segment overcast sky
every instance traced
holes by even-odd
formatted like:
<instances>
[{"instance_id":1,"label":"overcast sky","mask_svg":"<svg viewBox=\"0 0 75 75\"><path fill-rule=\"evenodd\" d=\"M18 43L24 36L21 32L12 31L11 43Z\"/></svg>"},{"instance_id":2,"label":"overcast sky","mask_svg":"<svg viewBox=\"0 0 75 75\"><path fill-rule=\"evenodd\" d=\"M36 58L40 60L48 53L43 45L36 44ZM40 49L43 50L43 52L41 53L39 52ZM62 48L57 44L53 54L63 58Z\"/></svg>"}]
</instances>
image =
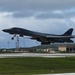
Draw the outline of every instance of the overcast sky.
<instances>
[{"instance_id":1,"label":"overcast sky","mask_svg":"<svg viewBox=\"0 0 75 75\"><path fill-rule=\"evenodd\" d=\"M35 31L47 33L57 34L61 34L63 33L70 28L74 28L75 29L75 0L0 0L0 40L1 44L0 42L0 47L15 47L16 37L15 40L11 40L12 35L10 35L6 33L2 32L2 29L10 28L15 27L19 27L24 28ZM28 47L37 45L41 44L39 42L28 39L20 38L20 45L21 47L25 46ZM73 34L75 34L75 30L74 30ZM9 41L9 45L8 43Z\"/></svg>"}]
</instances>

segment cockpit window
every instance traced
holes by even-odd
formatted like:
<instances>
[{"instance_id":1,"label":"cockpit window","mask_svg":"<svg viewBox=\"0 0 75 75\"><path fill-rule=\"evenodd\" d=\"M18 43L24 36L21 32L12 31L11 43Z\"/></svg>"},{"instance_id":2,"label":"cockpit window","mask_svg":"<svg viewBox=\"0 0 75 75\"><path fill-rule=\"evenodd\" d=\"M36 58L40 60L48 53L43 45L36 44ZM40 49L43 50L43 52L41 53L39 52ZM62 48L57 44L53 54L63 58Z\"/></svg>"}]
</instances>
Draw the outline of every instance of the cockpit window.
<instances>
[{"instance_id":1,"label":"cockpit window","mask_svg":"<svg viewBox=\"0 0 75 75\"><path fill-rule=\"evenodd\" d=\"M15 29L17 28L13 28L11 29Z\"/></svg>"}]
</instances>

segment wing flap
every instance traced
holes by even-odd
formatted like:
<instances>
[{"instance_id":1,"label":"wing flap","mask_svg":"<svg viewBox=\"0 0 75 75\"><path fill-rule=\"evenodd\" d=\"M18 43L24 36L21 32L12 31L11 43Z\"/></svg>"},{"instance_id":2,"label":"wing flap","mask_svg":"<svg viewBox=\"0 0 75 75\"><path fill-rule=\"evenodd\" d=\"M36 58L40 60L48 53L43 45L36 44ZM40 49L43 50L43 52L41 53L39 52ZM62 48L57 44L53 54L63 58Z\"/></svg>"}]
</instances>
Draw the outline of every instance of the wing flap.
<instances>
[{"instance_id":1,"label":"wing flap","mask_svg":"<svg viewBox=\"0 0 75 75\"><path fill-rule=\"evenodd\" d=\"M58 35L60 36L48 36L45 38L74 38L75 36L75 35L68 36L64 36Z\"/></svg>"}]
</instances>

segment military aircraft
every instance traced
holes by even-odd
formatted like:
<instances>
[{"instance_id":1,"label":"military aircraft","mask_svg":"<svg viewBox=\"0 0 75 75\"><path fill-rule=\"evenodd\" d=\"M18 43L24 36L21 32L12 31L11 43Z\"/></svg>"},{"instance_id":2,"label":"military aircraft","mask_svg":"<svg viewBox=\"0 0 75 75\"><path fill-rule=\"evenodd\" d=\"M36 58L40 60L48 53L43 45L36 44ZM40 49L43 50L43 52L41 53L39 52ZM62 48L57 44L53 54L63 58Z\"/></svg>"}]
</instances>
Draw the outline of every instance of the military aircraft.
<instances>
[{"instance_id":1,"label":"military aircraft","mask_svg":"<svg viewBox=\"0 0 75 75\"><path fill-rule=\"evenodd\" d=\"M12 27L14 28L6 29L1 30L10 34L14 34L15 35L11 38L14 39L14 38L17 34L21 36L21 37L26 36L31 36L30 40L31 39L33 39L38 41L42 43L40 44L44 44L57 43L62 43L66 42L70 43L74 42L70 39L75 37L75 35L72 35L73 29L74 28L71 28L68 30L63 34L62 35L50 34L43 33L31 31L26 29L16 27Z\"/></svg>"}]
</instances>

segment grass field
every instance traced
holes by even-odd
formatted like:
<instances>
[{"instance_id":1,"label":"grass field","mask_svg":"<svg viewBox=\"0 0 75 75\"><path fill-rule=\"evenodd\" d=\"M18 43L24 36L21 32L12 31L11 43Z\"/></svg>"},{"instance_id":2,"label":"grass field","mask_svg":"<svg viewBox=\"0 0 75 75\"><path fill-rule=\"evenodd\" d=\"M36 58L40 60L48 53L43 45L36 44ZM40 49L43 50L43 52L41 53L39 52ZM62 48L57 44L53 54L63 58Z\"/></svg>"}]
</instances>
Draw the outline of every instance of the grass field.
<instances>
[{"instance_id":1,"label":"grass field","mask_svg":"<svg viewBox=\"0 0 75 75\"><path fill-rule=\"evenodd\" d=\"M26 57L24 58L0 58L0 75L26 75L37 74L41 74L56 73L60 73L69 72L67 73L71 72L75 72L75 57L71 57L61 58L47 58L33 57Z\"/></svg>"}]
</instances>

